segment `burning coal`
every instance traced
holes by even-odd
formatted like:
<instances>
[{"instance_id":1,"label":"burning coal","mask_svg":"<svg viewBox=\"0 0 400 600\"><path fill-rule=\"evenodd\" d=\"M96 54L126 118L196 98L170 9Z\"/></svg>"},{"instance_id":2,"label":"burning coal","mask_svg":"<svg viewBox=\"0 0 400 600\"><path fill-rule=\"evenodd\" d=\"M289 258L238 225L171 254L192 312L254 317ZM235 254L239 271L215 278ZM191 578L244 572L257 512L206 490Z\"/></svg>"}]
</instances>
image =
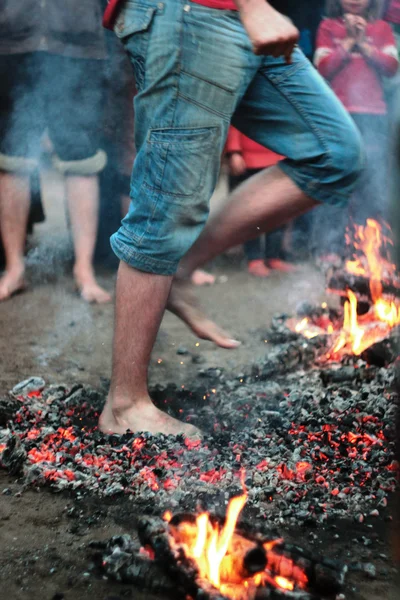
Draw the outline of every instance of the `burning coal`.
<instances>
[{"instance_id":1,"label":"burning coal","mask_svg":"<svg viewBox=\"0 0 400 600\"><path fill-rule=\"evenodd\" d=\"M97 430L97 419L106 395L85 387L47 386L32 379L16 387L7 404L0 405L12 418L0 432L0 463L11 472L22 476L25 484L47 485L56 490L72 490L77 494L96 494L106 496L129 495L142 510L158 513L166 509L197 510L199 501L206 509L223 506L239 487L241 470L245 468L248 493L246 513L277 523L323 523L330 517L348 517L362 520L370 514L385 513L389 493L395 489L397 465L394 458L396 394L393 389L394 367L382 369L358 361L335 369L303 368L314 355L316 337L308 342L297 333L297 341L272 345L264 361L252 367L251 373L232 378L217 369L203 372L191 391L169 387L152 390L155 402L165 410L199 426L206 432L202 443L195 443L182 437L142 434L108 437ZM276 336L296 335L286 329L276 329Z\"/></svg>"}]
</instances>

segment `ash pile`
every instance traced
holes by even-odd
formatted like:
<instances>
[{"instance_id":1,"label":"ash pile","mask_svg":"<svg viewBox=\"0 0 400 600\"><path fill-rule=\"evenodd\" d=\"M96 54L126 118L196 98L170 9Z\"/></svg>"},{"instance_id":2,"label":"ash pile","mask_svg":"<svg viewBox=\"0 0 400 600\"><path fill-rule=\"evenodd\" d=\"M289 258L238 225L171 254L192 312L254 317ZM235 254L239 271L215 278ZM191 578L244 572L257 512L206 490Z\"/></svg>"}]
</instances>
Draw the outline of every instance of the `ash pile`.
<instances>
[{"instance_id":1,"label":"ash pile","mask_svg":"<svg viewBox=\"0 0 400 600\"><path fill-rule=\"evenodd\" d=\"M218 368L200 371L190 390L169 385L151 390L155 403L170 414L199 427L205 433L202 442L194 442L183 437L128 433L123 436L108 436L98 431L97 422L107 390L96 390L79 385L46 385L41 378L32 378L17 385L9 395L0 400L0 464L22 480L24 485L48 485L55 491L72 490L76 495L96 494L102 497L129 496L142 513L160 515L164 510L197 511L200 505L210 510L223 508L240 487L240 474L244 472L248 495L246 517L268 520L270 524L320 524L331 518L347 517L362 522L366 517L380 515L388 519L388 497L396 488L397 466L394 453L396 403L394 353L374 365L359 356L346 356L337 364L320 362L330 344L328 335L318 335L309 339L287 328L285 318L276 318L268 331L259 331L260 341L266 348L265 358L241 373L230 374Z\"/></svg>"}]
</instances>

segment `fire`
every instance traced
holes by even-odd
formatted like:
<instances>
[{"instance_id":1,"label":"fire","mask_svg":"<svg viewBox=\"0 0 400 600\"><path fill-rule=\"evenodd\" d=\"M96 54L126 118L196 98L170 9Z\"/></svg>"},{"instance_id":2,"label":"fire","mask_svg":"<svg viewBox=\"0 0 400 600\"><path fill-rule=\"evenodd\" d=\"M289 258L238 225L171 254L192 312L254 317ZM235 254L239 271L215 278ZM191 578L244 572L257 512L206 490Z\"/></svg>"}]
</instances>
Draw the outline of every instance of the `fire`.
<instances>
[{"instance_id":1,"label":"fire","mask_svg":"<svg viewBox=\"0 0 400 600\"><path fill-rule=\"evenodd\" d=\"M296 334L297 333L302 333L307 339L311 339L319 334L320 333L314 329L316 329L313 325L309 323L309 319L307 318L303 318L295 327Z\"/></svg>"},{"instance_id":2,"label":"fire","mask_svg":"<svg viewBox=\"0 0 400 600\"><path fill-rule=\"evenodd\" d=\"M274 578L278 586L286 590L293 591L294 587L294 586L293 582L281 576L278 576Z\"/></svg>"},{"instance_id":3,"label":"fire","mask_svg":"<svg viewBox=\"0 0 400 600\"><path fill-rule=\"evenodd\" d=\"M356 226L353 244L356 251L361 254L353 259L346 262L346 271L353 275L368 278L372 305L369 311L362 316L358 316L358 302L356 294L351 289L347 289L347 299L344 305L343 327L336 333L332 323L328 323L321 331L321 323L316 324L306 317L295 324L288 322L289 327L309 339L320 333L326 333L337 337L327 357L336 359L346 354L360 355L371 345L385 338L393 327L400 324L400 305L397 300L384 294L383 282L393 280L397 267L382 256L382 250L385 244L390 243L383 235L381 225L373 219L367 219L365 226ZM346 235L349 244L350 236Z\"/></svg>"},{"instance_id":4,"label":"fire","mask_svg":"<svg viewBox=\"0 0 400 600\"><path fill-rule=\"evenodd\" d=\"M378 222L372 219L367 219L366 226L356 226L356 238L354 244L355 248L362 251L367 263L366 268L362 267L361 259L347 262L346 267L352 273L359 275L369 276L369 284L371 297L373 305L367 314L359 318L357 312L357 298L351 290L347 291L348 299L344 306L344 321L342 330L333 350L333 355L348 346L354 355L359 355L372 344L384 338L392 328L400 323L400 306L397 306L394 300L384 298L382 280L387 274L394 275L396 265L392 265L381 256L382 238L382 227Z\"/></svg>"},{"instance_id":5,"label":"fire","mask_svg":"<svg viewBox=\"0 0 400 600\"><path fill-rule=\"evenodd\" d=\"M241 600L253 598L253 593L256 588L269 583L275 587L287 590L294 590L296 586L305 587L308 581L304 572L293 564L292 560L274 554L273 549L283 541L279 538L263 544L265 552L264 561L259 568L259 572L252 574L244 569L243 557L248 552L254 551L256 547L252 541L248 540L236 532L236 527L239 516L247 500L247 494L245 491L242 495L232 498L229 503L223 527L205 511L197 516L195 521L184 521L175 526L171 520L172 532L175 540L182 545L186 556L194 562L198 570L200 580L207 581L220 591L225 596L233 600Z\"/></svg>"},{"instance_id":6,"label":"fire","mask_svg":"<svg viewBox=\"0 0 400 600\"><path fill-rule=\"evenodd\" d=\"M195 561L199 569L201 578L207 579L217 588L222 590L221 582L222 578L222 563L228 552L228 549L232 541L237 521L240 514L246 502L247 498L247 494L243 494L234 498L229 502L225 524L220 531L219 525L211 522L208 513L201 513L196 520L196 526L197 532L194 541L188 546L187 555Z\"/></svg>"}]
</instances>

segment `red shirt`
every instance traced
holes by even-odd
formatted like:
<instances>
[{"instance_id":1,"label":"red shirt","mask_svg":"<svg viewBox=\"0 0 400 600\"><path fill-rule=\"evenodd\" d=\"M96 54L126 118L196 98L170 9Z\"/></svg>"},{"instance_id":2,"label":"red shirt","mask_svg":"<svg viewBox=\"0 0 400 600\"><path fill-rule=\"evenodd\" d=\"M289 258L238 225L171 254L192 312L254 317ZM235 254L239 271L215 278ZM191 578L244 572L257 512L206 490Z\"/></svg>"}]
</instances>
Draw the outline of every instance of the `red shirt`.
<instances>
[{"instance_id":1,"label":"red shirt","mask_svg":"<svg viewBox=\"0 0 400 600\"><path fill-rule=\"evenodd\" d=\"M395 24L400 24L400 0L392 0L389 4L388 10L386 11L384 19L388 21Z\"/></svg>"},{"instance_id":2,"label":"red shirt","mask_svg":"<svg viewBox=\"0 0 400 600\"><path fill-rule=\"evenodd\" d=\"M370 58L366 58L359 52L347 53L340 43L347 37L346 28L342 19L325 19L320 26L317 38L317 49L315 55L315 63L319 71L330 83L336 94L350 113L379 114L386 114L386 106L382 82L382 76L390 77L396 73L398 66L398 56L393 33L389 24L381 20L368 23L366 31L367 42L373 47L373 53Z\"/></svg>"},{"instance_id":3,"label":"red shirt","mask_svg":"<svg viewBox=\"0 0 400 600\"><path fill-rule=\"evenodd\" d=\"M125 0L109 0L108 4L103 17L103 23L104 27L112 29L119 10ZM217 9L232 10L238 10L233 0L191 0L197 3L205 6Z\"/></svg>"},{"instance_id":4,"label":"red shirt","mask_svg":"<svg viewBox=\"0 0 400 600\"><path fill-rule=\"evenodd\" d=\"M268 149L247 137L232 126L229 129L225 150L227 153L240 152L242 155L246 164L247 169L256 169L265 168L274 165L284 157Z\"/></svg>"}]
</instances>

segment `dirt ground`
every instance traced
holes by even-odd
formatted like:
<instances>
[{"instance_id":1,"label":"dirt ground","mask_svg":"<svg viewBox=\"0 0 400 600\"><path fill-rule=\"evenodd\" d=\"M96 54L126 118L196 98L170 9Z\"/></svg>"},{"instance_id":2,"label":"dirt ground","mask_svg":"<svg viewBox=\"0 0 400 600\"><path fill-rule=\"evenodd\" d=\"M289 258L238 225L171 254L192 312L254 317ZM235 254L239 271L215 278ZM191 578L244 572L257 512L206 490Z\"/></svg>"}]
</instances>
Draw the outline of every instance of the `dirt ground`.
<instances>
[{"instance_id":1,"label":"dirt ground","mask_svg":"<svg viewBox=\"0 0 400 600\"><path fill-rule=\"evenodd\" d=\"M32 284L26 292L0 305L0 395L4 395L13 385L31 375L41 375L49 383L88 383L96 387L103 378L109 378L113 319L113 306L88 306L75 294L67 260L70 246L63 212L61 183L48 176L45 191L47 221L35 229L34 251L28 261ZM68 496L54 495L44 489L21 492L20 484L2 472L0 478L0 597L15 600L80 599L115 600L119 598L152 599L147 593L100 579L91 572L87 544L90 539L107 539L113 534L133 531L137 514L129 501L114 503L95 500L76 501ZM273 314L293 311L302 300L316 302L324 300L324 281L322 275L310 266L304 266L296 274L288 276L273 275L265 282L252 278L232 260L224 259L211 268L219 276L215 286L199 289L199 296L208 313L243 342L239 349L231 352L215 348L212 344L198 340L171 314L165 316L151 362L150 381L190 386L200 368L217 367L238 371L264 354L266 344L254 330L268 324ZM373 560L377 567L377 578L369 581L354 574L345 596L365 600L397 598L394 570L389 560L390 550L388 539L390 524L374 521L368 533L373 545L365 548L356 539L359 534L355 525L337 523L327 530L302 533L306 544L311 533L316 533L323 552L344 559ZM108 290L113 290L115 274L102 273L100 280ZM184 346L190 354L177 354L179 346ZM200 354L200 362L193 363L191 353Z\"/></svg>"}]
</instances>

